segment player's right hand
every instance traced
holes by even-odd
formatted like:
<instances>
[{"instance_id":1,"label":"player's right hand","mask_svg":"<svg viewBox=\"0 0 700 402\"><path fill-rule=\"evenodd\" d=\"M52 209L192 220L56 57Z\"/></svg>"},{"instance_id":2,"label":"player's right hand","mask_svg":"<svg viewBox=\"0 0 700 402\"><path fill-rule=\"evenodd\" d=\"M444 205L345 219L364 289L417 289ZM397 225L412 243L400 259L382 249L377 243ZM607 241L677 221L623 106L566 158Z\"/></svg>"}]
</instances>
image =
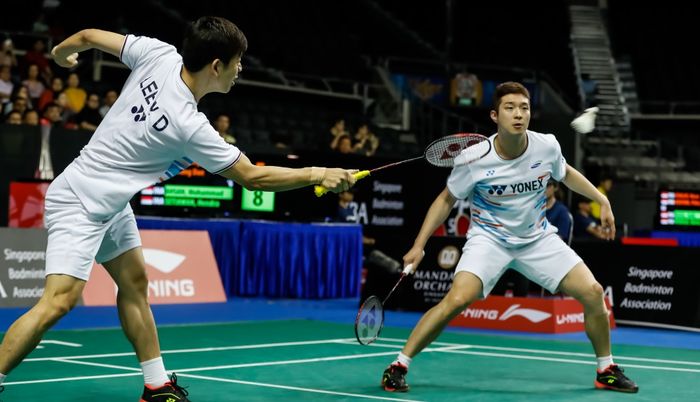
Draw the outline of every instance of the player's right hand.
<instances>
[{"instance_id":1,"label":"player's right hand","mask_svg":"<svg viewBox=\"0 0 700 402\"><path fill-rule=\"evenodd\" d=\"M55 62L60 66L66 68L70 68L74 67L78 64L77 60L78 56L78 53L73 53L65 55L61 52L57 50L57 47L54 47L51 53Z\"/></svg>"},{"instance_id":2,"label":"player's right hand","mask_svg":"<svg viewBox=\"0 0 700 402\"><path fill-rule=\"evenodd\" d=\"M424 249L417 246L413 246L403 257L404 267L410 265L412 266L411 273L415 272L419 265L425 255Z\"/></svg>"},{"instance_id":3,"label":"player's right hand","mask_svg":"<svg viewBox=\"0 0 700 402\"><path fill-rule=\"evenodd\" d=\"M354 174L359 170L354 170L335 168L327 168L320 185L332 192L337 193L346 191L354 185L356 181Z\"/></svg>"}]
</instances>

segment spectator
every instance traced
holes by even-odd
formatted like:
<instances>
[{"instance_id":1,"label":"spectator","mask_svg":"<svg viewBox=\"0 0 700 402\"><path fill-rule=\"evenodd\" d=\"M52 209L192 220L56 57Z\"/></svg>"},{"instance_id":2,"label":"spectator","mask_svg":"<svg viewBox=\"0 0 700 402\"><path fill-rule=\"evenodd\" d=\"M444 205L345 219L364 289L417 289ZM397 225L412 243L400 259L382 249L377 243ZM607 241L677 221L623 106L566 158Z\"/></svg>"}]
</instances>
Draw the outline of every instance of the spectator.
<instances>
[{"instance_id":1,"label":"spectator","mask_svg":"<svg viewBox=\"0 0 700 402\"><path fill-rule=\"evenodd\" d=\"M11 96L11 102L6 103L4 107L4 115L8 114L12 110L19 110L23 115L26 110L33 109L33 103L29 97L29 93L27 88L22 85L18 86L16 85L13 92Z\"/></svg>"},{"instance_id":2,"label":"spectator","mask_svg":"<svg viewBox=\"0 0 700 402\"><path fill-rule=\"evenodd\" d=\"M69 127L73 120L72 118L75 113L69 108L68 103L68 98L65 91L58 94L54 102L56 104L60 107L60 114L63 124Z\"/></svg>"},{"instance_id":3,"label":"spectator","mask_svg":"<svg viewBox=\"0 0 700 402\"><path fill-rule=\"evenodd\" d=\"M31 109L33 110L27 110L24 115L23 122L23 124L33 126L38 126L40 121L39 117L39 113L35 110Z\"/></svg>"},{"instance_id":4,"label":"spectator","mask_svg":"<svg viewBox=\"0 0 700 402\"><path fill-rule=\"evenodd\" d=\"M68 103L67 106L73 113L77 113L81 111L85 105L87 97L87 93L80 85L80 81L79 77L77 73L72 73L68 75L67 83L67 87L64 91L68 99Z\"/></svg>"},{"instance_id":5,"label":"spectator","mask_svg":"<svg viewBox=\"0 0 700 402\"><path fill-rule=\"evenodd\" d=\"M589 201L580 197L576 204L577 206L577 211L573 214L574 222L574 238L589 238L606 239L606 235L603 230L590 215L591 206Z\"/></svg>"},{"instance_id":6,"label":"spectator","mask_svg":"<svg viewBox=\"0 0 700 402\"><path fill-rule=\"evenodd\" d=\"M99 99L99 95L95 93L91 93L88 97L85 107L80 112L73 116L72 120L78 128L94 132L102 120L99 110L100 104Z\"/></svg>"},{"instance_id":7,"label":"spectator","mask_svg":"<svg viewBox=\"0 0 700 402\"><path fill-rule=\"evenodd\" d=\"M64 83L62 78L58 77L54 77L51 81L51 87L45 89L41 95L37 104L37 108L40 110L44 109L46 105L55 101L59 93L61 93L64 89Z\"/></svg>"},{"instance_id":8,"label":"spectator","mask_svg":"<svg viewBox=\"0 0 700 402\"><path fill-rule=\"evenodd\" d=\"M103 104L99 110L101 116L104 117L114 104L118 97L118 91L111 89L106 92L103 100Z\"/></svg>"},{"instance_id":9,"label":"spectator","mask_svg":"<svg viewBox=\"0 0 700 402\"><path fill-rule=\"evenodd\" d=\"M214 127L218 133L227 143L232 144L236 144L236 140L234 136L230 132L230 117L224 114L220 114L215 121Z\"/></svg>"},{"instance_id":10,"label":"spectator","mask_svg":"<svg viewBox=\"0 0 700 402\"><path fill-rule=\"evenodd\" d=\"M373 156L376 152L379 145L379 140L375 134L370 131L367 124L362 124L358 129L355 135L356 144L353 147L354 152L367 156Z\"/></svg>"},{"instance_id":11,"label":"spectator","mask_svg":"<svg viewBox=\"0 0 700 402\"><path fill-rule=\"evenodd\" d=\"M22 85L27 87L29 94L30 99L32 100L34 104L38 104L39 99L44 91L45 87L44 83L39 79L39 67L35 64L30 64L27 69L27 77L23 82L22 80Z\"/></svg>"},{"instance_id":12,"label":"spectator","mask_svg":"<svg viewBox=\"0 0 700 402\"><path fill-rule=\"evenodd\" d=\"M44 82L50 82L53 75L50 65L49 60L46 56L46 45L42 39L36 39L31 50L27 51L23 59L23 66L28 66L35 63L39 68L40 74Z\"/></svg>"},{"instance_id":13,"label":"spectator","mask_svg":"<svg viewBox=\"0 0 700 402\"><path fill-rule=\"evenodd\" d=\"M333 137L336 137L343 134L348 134L349 136L349 132L346 129L345 124L345 120L341 118L337 120L331 128L330 131Z\"/></svg>"},{"instance_id":14,"label":"spectator","mask_svg":"<svg viewBox=\"0 0 700 402\"><path fill-rule=\"evenodd\" d=\"M597 188L601 193L607 197L608 193L611 191L613 184L613 179L604 175L599 182L599 184ZM600 220L600 209L601 207L599 203L591 201L591 216L599 222Z\"/></svg>"},{"instance_id":15,"label":"spectator","mask_svg":"<svg viewBox=\"0 0 700 402\"><path fill-rule=\"evenodd\" d=\"M569 211L563 203L558 200L559 196L559 184L554 180L550 179L547 184L545 191L546 201L546 217L549 222L558 229L558 235L565 243L569 244L570 242L571 228L573 223Z\"/></svg>"},{"instance_id":16,"label":"spectator","mask_svg":"<svg viewBox=\"0 0 700 402\"><path fill-rule=\"evenodd\" d=\"M60 127L64 125L61 114L62 108L58 104L54 103L49 103L46 107L43 113L43 116L40 120L40 125L45 126Z\"/></svg>"},{"instance_id":17,"label":"spectator","mask_svg":"<svg viewBox=\"0 0 700 402\"><path fill-rule=\"evenodd\" d=\"M337 139L336 143L336 147L333 149L336 151L343 154L349 154L353 153L353 149L352 140L349 135L340 135Z\"/></svg>"},{"instance_id":18,"label":"spectator","mask_svg":"<svg viewBox=\"0 0 700 402\"><path fill-rule=\"evenodd\" d=\"M14 85L11 78L11 67L6 65L0 65L0 106L4 105L5 103L9 102L14 89ZM0 112L2 111L2 107L0 107Z\"/></svg>"},{"instance_id":19,"label":"spectator","mask_svg":"<svg viewBox=\"0 0 700 402\"><path fill-rule=\"evenodd\" d=\"M15 53L13 42L9 37L2 42L0 49L0 66L17 67L17 59Z\"/></svg>"},{"instance_id":20,"label":"spectator","mask_svg":"<svg viewBox=\"0 0 700 402\"><path fill-rule=\"evenodd\" d=\"M22 115L20 112L16 111L11 111L7 116L6 120L5 118L5 123L13 125L21 125L22 123Z\"/></svg>"},{"instance_id":21,"label":"spectator","mask_svg":"<svg viewBox=\"0 0 700 402\"><path fill-rule=\"evenodd\" d=\"M338 142L341 136L344 135L350 136L349 132L345 129L345 120L341 118L337 120L331 128L330 131L332 135L332 141L330 145L330 149L336 150L338 147Z\"/></svg>"}]
</instances>

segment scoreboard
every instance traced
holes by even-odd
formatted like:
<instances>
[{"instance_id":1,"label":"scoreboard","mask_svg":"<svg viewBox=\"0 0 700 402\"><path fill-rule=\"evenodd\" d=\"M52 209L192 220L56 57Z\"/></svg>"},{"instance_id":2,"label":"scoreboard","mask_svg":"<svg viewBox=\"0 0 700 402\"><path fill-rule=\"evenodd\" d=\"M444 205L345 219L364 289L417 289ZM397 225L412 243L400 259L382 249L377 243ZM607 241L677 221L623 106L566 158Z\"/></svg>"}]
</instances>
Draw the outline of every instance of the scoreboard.
<instances>
[{"instance_id":1,"label":"scoreboard","mask_svg":"<svg viewBox=\"0 0 700 402\"><path fill-rule=\"evenodd\" d=\"M700 191L678 190L660 190L658 196L657 202L658 208L658 216L657 225L661 228L673 228L700 229Z\"/></svg>"},{"instance_id":2,"label":"scoreboard","mask_svg":"<svg viewBox=\"0 0 700 402\"><path fill-rule=\"evenodd\" d=\"M275 192L250 191L236 184L231 180L207 172L196 164L190 166L168 181L155 184L144 189L132 199L132 207L137 214L165 216L231 217L262 213L274 214L275 210Z\"/></svg>"}]
</instances>

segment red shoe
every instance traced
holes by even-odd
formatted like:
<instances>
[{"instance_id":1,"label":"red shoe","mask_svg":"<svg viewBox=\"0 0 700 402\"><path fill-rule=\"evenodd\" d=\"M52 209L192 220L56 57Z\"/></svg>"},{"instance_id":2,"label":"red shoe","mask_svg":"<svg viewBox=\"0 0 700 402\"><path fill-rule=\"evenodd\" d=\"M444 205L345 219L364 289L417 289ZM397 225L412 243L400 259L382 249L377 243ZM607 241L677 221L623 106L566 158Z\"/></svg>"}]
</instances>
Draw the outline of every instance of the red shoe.
<instances>
[{"instance_id":1,"label":"red shoe","mask_svg":"<svg viewBox=\"0 0 700 402\"><path fill-rule=\"evenodd\" d=\"M381 383L381 385L385 391L392 392L406 392L410 389L404 377L407 375L408 368L402 364L397 362L392 364L384 371Z\"/></svg>"}]
</instances>

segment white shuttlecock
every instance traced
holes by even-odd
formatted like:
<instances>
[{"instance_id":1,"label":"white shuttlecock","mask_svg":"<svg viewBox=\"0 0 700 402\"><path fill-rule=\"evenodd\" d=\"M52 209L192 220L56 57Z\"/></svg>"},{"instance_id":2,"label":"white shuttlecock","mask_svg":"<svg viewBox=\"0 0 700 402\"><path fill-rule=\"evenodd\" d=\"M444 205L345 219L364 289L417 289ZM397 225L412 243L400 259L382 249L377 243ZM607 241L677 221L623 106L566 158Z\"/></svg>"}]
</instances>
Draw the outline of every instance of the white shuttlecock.
<instances>
[{"instance_id":1,"label":"white shuttlecock","mask_svg":"<svg viewBox=\"0 0 700 402\"><path fill-rule=\"evenodd\" d=\"M595 122L597 114L600 108L596 107L590 107L592 108L585 109L583 113L572 121L570 125L577 133L586 134L592 132L595 128Z\"/></svg>"}]
</instances>

